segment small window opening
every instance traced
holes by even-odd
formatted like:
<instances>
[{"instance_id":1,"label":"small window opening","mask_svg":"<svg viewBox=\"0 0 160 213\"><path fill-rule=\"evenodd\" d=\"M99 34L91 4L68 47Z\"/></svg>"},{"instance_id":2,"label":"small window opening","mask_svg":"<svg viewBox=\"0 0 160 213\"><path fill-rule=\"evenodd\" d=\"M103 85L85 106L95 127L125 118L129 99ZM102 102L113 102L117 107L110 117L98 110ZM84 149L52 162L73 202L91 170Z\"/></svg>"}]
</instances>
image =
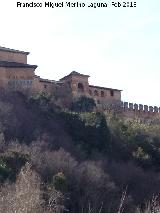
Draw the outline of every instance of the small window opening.
<instances>
[{"instance_id":1,"label":"small window opening","mask_svg":"<svg viewBox=\"0 0 160 213\"><path fill-rule=\"evenodd\" d=\"M104 97L104 91L101 91L101 97Z\"/></svg>"},{"instance_id":2,"label":"small window opening","mask_svg":"<svg viewBox=\"0 0 160 213\"><path fill-rule=\"evenodd\" d=\"M112 90L111 89L110 94L113 98L114 94L114 91Z\"/></svg>"},{"instance_id":3,"label":"small window opening","mask_svg":"<svg viewBox=\"0 0 160 213\"><path fill-rule=\"evenodd\" d=\"M82 83L78 83L78 92L84 92L84 87Z\"/></svg>"},{"instance_id":4,"label":"small window opening","mask_svg":"<svg viewBox=\"0 0 160 213\"><path fill-rule=\"evenodd\" d=\"M98 91L96 89L94 92L95 97L96 96L98 96Z\"/></svg>"}]
</instances>

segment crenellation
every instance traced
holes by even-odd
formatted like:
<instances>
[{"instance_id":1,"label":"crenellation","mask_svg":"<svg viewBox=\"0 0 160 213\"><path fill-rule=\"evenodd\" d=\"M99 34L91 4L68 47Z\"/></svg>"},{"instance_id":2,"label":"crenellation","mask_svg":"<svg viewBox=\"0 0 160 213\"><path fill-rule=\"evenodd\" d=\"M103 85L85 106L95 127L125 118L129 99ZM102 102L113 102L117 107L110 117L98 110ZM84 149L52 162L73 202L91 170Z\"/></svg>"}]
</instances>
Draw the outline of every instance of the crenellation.
<instances>
[{"instance_id":1,"label":"crenellation","mask_svg":"<svg viewBox=\"0 0 160 213\"><path fill-rule=\"evenodd\" d=\"M119 106L122 108L124 108L124 103L125 102L121 101Z\"/></svg>"},{"instance_id":2,"label":"crenellation","mask_svg":"<svg viewBox=\"0 0 160 213\"><path fill-rule=\"evenodd\" d=\"M129 109L132 110L133 110L133 103L129 103Z\"/></svg>"},{"instance_id":3,"label":"crenellation","mask_svg":"<svg viewBox=\"0 0 160 213\"><path fill-rule=\"evenodd\" d=\"M148 108L149 110L148 105L144 105L144 111L147 112L148 112Z\"/></svg>"},{"instance_id":4,"label":"crenellation","mask_svg":"<svg viewBox=\"0 0 160 213\"><path fill-rule=\"evenodd\" d=\"M154 106L154 112L156 113L160 112L159 111L157 106Z\"/></svg>"},{"instance_id":5,"label":"crenellation","mask_svg":"<svg viewBox=\"0 0 160 213\"><path fill-rule=\"evenodd\" d=\"M143 105L141 104L139 104L139 110L142 111L143 111Z\"/></svg>"},{"instance_id":6,"label":"crenellation","mask_svg":"<svg viewBox=\"0 0 160 213\"><path fill-rule=\"evenodd\" d=\"M151 106L149 106L149 112L153 112L153 109L155 109Z\"/></svg>"},{"instance_id":7,"label":"crenellation","mask_svg":"<svg viewBox=\"0 0 160 213\"><path fill-rule=\"evenodd\" d=\"M128 109L128 102L124 102L124 109Z\"/></svg>"},{"instance_id":8,"label":"crenellation","mask_svg":"<svg viewBox=\"0 0 160 213\"><path fill-rule=\"evenodd\" d=\"M120 108L122 109L121 112L123 115L129 118L137 117L137 116L141 118L150 118L154 116L155 116L160 113L160 107L154 106L155 107L151 106L133 103L129 103L128 105L128 102L121 102Z\"/></svg>"},{"instance_id":9,"label":"crenellation","mask_svg":"<svg viewBox=\"0 0 160 213\"><path fill-rule=\"evenodd\" d=\"M134 104L134 110L138 111L138 104Z\"/></svg>"}]
</instances>

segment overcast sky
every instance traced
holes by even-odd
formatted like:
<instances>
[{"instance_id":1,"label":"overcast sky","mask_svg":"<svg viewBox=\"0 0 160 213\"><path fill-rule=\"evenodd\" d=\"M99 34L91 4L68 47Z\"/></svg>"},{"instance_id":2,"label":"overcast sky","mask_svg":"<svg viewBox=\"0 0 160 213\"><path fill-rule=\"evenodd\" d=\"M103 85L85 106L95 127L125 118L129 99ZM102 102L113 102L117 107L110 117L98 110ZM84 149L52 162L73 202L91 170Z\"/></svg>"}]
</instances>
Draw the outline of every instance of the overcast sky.
<instances>
[{"instance_id":1,"label":"overcast sky","mask_svg":"<svg viewBox=\"0 0 160 213\"><path fill-rule=\"evenodd\" d=\"M16 8L17 0L0 0L0 20L1 25L0 36L0 46L18 49L31 52L28 58L28 63L38 65L36 74L49 79L57 80L67 74L74 70L83 74L88 74L91 76L89 80L91 84L107 87L122 89L122 100L139 103L160 106L160 97L159 93L160 89L160 0L137 0L137 7L133 8L116 8L111 5L111 0L94 1L87 0L78 2L83 2L87 5L93 2L104 2L108 3L108 8L68 8L65 6L62 8L31 8ZM44 5L44 0L34 1L35 2L42 2ZM59 0L51 2L63 2ZM32 2L27 0L22 2Z\"/></svg>"}]
</instances>

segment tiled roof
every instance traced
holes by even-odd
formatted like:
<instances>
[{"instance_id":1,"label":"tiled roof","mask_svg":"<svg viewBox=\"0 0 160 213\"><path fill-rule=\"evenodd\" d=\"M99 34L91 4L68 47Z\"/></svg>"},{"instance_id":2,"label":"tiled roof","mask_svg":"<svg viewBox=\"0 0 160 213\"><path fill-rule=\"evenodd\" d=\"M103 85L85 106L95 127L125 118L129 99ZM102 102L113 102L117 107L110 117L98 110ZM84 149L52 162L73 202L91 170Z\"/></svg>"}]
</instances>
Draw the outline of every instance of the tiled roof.
<instances>
[{"instance_id":1,"label":"tiled roof","mask_svg":"<svg viewBox=\"0 0 160 213\"><path fill-rule=\"evenodd\" d=\"M0 51L5 51L9 52L20 53L28 55L29 53L30 52L21 51L17 50L4 47L1 47L0 45Z\"/></svg>"},{"instance_id":2,"label":"tiled roof","mask_svg":"<svg viewBox=\"0 0 160 213\"><path fill-rule=\"evenodd\" d=\"M37 65L33 65L25 64L17 62L2 61L0 61L0 67L4 67L17 68L32 68L36 69L37 67Z\"/></svg>"}]
</instances>

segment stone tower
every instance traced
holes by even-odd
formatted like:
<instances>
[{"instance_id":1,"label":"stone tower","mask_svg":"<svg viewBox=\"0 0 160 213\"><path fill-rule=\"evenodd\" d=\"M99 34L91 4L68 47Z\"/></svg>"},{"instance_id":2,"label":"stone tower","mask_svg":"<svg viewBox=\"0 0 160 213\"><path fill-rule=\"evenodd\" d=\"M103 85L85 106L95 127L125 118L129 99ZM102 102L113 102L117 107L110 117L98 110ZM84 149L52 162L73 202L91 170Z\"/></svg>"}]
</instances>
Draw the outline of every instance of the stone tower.
<instances>
[{"instance_id":1,"label":"stone tower","mask_svg":"<svg viewBox=\"0 0 160 213\"><path fill-rule=\"evenodd\" d=\"M70 89L70 98L73 100L81 96L88 96L89 94L89 85L88 81L89 75L87 75L81 74L75 71L73 71L68 75L59 80L64 83L63 84L67 86L67 84Z\"/></svg>"}]
</instances>

